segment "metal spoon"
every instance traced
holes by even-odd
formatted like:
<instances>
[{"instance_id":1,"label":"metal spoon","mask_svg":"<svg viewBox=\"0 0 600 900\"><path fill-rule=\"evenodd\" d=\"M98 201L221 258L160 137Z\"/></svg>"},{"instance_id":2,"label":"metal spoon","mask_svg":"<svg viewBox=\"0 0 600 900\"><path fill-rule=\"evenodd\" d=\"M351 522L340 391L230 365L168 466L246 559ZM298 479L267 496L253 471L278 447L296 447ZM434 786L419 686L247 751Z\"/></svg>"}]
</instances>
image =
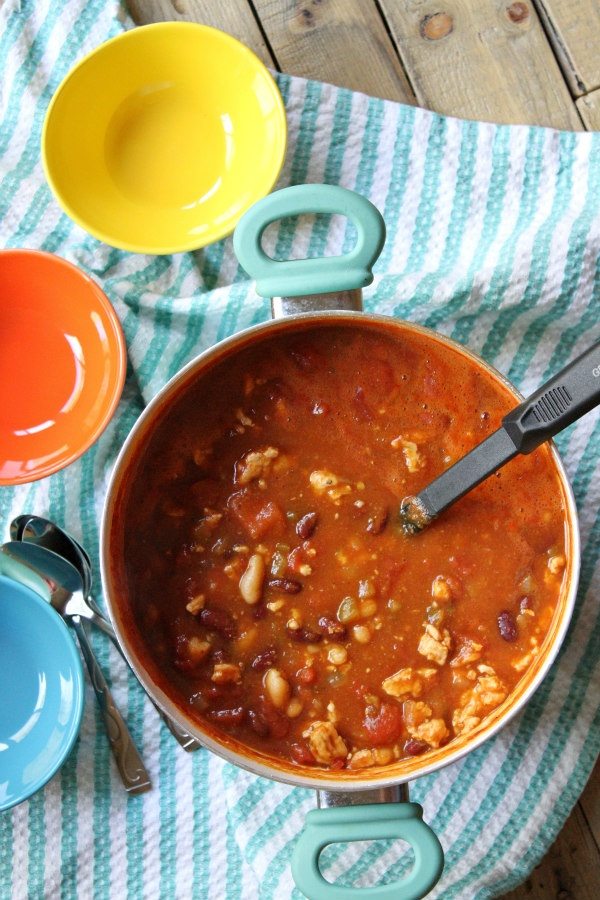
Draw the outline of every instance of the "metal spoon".
<instances>
[{"instance_id":1,"label":"metal spoon","mask_svg":"<svg viewBox=\"0 0 600 900\"><path fill-rule=\"evenodd\" d=\"M30 542L46 547L69 561L80 572L83 582L83 595L88 599L92 586L92 566L90 557L80 544L55 523L40 516L29 514L23 514L13 519L10 525L10 535L12 540Z\"/></svg>"},{"instance_id":2,"label":"metal spoon","mask_svg":"<svg viewBox=\"0 0 600 900\"><path fill-rule=\"evenodd\" d=\"M33 543L52 551L70 562L79 572L84 583L83 602L78 612L100 629L109 637L124 660L129 665L110 622L106 618L89 593L92 582L92 565L90 557L82 546L74 538L53 522L40 516L26 514L17 517L11 522L10 531L12 539ZM202 744L161 710L151 697L147 694L162 719L182 748L188 752L192 752L201 748Z\"/></svg>"},{"instance_id":3,"label":"metal spoon","mask_svg":"<svg viewBox=\"0 0 600 900\"><path fill-rule=\"evenodd\" d=\"M13 562L25 567L43 580L50 593L50 603L73 628L76 634L100 708L115 761L126 790L132 794L138 794L151 789L151 782L140 755L134 744L125 722L115 704L104 676L94 655L81 616L81 610L87 609L82 592L82 580L80 574L70 562L47 549L34 544L12 541L1 546L0 551Z\"/></svg>"}]
</instances>

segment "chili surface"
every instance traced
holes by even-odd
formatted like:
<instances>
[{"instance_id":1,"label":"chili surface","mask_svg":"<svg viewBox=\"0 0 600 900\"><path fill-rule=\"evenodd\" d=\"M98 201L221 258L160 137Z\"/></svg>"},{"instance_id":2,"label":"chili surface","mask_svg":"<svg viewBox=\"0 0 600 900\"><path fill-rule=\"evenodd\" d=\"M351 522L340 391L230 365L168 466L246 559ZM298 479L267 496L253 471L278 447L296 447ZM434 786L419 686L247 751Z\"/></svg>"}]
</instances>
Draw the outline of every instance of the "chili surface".
<instances>
[{"instance_id":1,"label":"chili surface","mask_svg":"<svg viewBox=\"0 0 600 900\"><path fill-rule=\"evenodd\" d=\"M510 463L450 509L418 537L404 536L397 516L400 499L419 490L499 426L502 416L516 403L509 390L463 354L444 343L396 324L393 328L319 325L255 342L207 372L173 404L148 443L124 508L126 572L136 621L147 652L162 673L162 686L190 715L232 735L253 749L303 765L355 769L383 765L439 747L478 727L505 700L537 656L554 615L566 566L565 507L557 471L547 446Z\"/></svg>"}]
</instances>

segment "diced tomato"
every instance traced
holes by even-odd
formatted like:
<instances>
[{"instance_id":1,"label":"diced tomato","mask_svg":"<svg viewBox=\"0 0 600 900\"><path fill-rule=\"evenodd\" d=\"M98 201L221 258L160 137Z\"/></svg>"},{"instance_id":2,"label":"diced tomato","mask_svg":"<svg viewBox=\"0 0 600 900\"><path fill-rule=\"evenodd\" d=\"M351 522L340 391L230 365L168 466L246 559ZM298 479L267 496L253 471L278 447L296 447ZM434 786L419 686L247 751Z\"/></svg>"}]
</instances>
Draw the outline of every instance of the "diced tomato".
<instances>
[{"instance_id":1,"label":"diced tomato","mask_svg":"<svg viewBox=\"0 0 600 900\"><path fill-rule=\"evenodd\" d=\"M290 755L293 761L300 765L309 766L314 765L316 761L311 751L306 745L299 743L295 743L290 746Z\"/></svg>"},{"instance_id":2,"label":"diced tomato","mask_svg":"<svg viewBox=\"0 0 600 900\"><path fill-rule=\"evenodd\" d=\"M383 701L379 710L374 716L366 715L363 722L364 727L369 736L371 743L375 746L381 746L394 742L401 735L403 724L402 712L400 706L395 703Z\"/></svg>"},{"instance_id":3,"label":"diced tomato","mask_svg":"<svg viewBox=\"0 0 600 900\"><path fill-rule=\"evenodd\" d=\"M253 540L260 540L267 532L274 533L281 533L285 527L285 518L277 504L270 500L266 500L262 497L247 491L241 491L230 496L228 505L231 510L244 529Z\"/></svg>"}]
</instances>

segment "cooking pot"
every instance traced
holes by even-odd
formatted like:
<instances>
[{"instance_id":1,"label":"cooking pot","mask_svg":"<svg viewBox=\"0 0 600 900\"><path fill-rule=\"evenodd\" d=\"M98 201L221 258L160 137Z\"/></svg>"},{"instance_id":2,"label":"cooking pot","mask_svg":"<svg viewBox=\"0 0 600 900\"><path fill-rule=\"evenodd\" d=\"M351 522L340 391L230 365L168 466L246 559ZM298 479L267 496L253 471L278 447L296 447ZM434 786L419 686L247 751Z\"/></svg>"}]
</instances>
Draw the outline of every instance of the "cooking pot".
<instances>
[{"instance_id":1,"label":"cooking pot","mask_svg":"<svg viewBox=\"0 0 600 900\"><path fill-rule=\"evenodd\" d=\"M109 611L122 648L139 680L164 712L216 754L258 775L317 790L318 809L310 812L293 854L292 871L296 884L307 897L346 900L359 894L367 898L415 900L426 895L440 878L444 858L439 840L422 818L422 807L408 800L407 782L454 762L497 733L521 709L540 684L558 652L568 626L576 594L580 555L578 524L572 491L556 449L551 447L551 457L559 477L566 514L568 568L554 618L539 654L509 697L474 730L423 756L401 760L377 769L334 771L310 770L262 755L190 716L167 695L145 662L142 636L130 606L124 568L124 500L129 487L136 478L136 464L152 433L171 405L215 363L232 358L241 349L277 335L303 330L323 323L351 325L358 328L410 329L453 348L510 390L517 402L523 399L508 380L472 352L428 329L361 312L361 288L373 281L372 269L386 238L382 216L370 202L349 190L327 185L301 185L278 191L256 204L239 223L234 236L235 251L242 266L256 281L257 293L272 298L272 321L242 331L205 351L173 377L147 407L130 434L117 459L106 501L101 534L102 577ZM318 866L319 854L327 844L398 837L412 846L415 865L402 880L377 887L358 889L334 885L324 879ZM307 213L341 214L349 218L357 230L356 244L349 253L331 258L278 261L268 257L260 245L265 228L275 220Z\"/></svg>"}]
</instances>

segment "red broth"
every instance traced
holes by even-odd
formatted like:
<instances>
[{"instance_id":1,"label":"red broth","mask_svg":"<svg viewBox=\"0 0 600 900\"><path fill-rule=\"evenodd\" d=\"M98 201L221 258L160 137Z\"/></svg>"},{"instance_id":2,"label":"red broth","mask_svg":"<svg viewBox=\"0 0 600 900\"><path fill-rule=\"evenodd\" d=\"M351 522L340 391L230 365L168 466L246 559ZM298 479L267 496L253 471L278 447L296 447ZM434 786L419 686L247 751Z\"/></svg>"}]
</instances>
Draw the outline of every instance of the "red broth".
<instances>
[{"instance_id":1,"label":"red broth","mask_svg":"<svg viewBox=\"0 0 600 900\"><path fill-rule=\"evenodd\" d=\"M211 369L175 401L149 440L125 505L125 565L135 618L147 652L161 673L161 686L189 715L259 751L301 765L355 770L425 753L477 728L504 701L537 657L557 606L566 567L565 506L556 468L546 447L511 462L417 536L404 536L397 517L400 499L416 492L499 426L502 416L516 403L508 390L456 349L407 328L320 325L257 341Z\"/></svg>"}]
</instances>

